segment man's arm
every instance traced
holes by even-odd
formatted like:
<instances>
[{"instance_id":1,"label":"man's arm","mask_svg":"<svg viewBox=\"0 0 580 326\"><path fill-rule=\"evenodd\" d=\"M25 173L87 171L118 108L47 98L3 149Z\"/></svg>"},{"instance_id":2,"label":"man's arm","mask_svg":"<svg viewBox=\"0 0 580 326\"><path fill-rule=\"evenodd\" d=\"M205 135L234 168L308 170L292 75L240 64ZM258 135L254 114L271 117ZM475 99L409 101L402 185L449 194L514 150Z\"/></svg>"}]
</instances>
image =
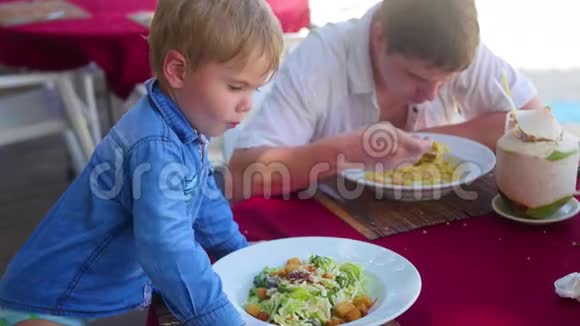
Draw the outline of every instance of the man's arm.
<instances>
[{"instance_id":1,"label":"man's arm","mask_svg":"<svg viewBox=\"0 0 580 326\"><path fill-rule=\"evenodd\" d=\"M338 155L342 152L338 137L324 139L307 145L291 147L259 147L244 149L239 149L234 152L229 165L230 179L225 188L231 187L232 201L234 202L254 196L287 194L307 187L313 181L334 175L338 172Z\"/></svg>"},{"instance_id":2,"label":"man's arm","mask_svg":"<svg viewBox=\"0 0 580 326\"><path fill-rule=\"evenodd\" d=\"M447 134L465 137L479 142L485 145L495 152L495 150L497 141L504 133L505 124L507 112L494 112L490 113L486 113L478 117L466 122L458 124L424 129L422 132L429 132ZM543 107L542 101L537 97L535 97L520 109L530 109Z\"/></svg>"},{"instance_id":3,"label":"man's arm","mask_svg":"<svg viewBox=\"0 0 580 326\"><path fill-rule=\"evenodd\" d=\"M373 125L368 128L360 128L356 130L331 137L321 139L311 144L293 147L263 147L237 151L232 159L231 168L234 185L234 200L244 199L253 195L286 194L304 188L317 185L317 181L328 176L332 176L345 169L352 168L363 168L392 169L402 165L416 162L425 153L432 150L432 141L408 134L386 122L382 122Z\"/></svg>"}]
</instances>

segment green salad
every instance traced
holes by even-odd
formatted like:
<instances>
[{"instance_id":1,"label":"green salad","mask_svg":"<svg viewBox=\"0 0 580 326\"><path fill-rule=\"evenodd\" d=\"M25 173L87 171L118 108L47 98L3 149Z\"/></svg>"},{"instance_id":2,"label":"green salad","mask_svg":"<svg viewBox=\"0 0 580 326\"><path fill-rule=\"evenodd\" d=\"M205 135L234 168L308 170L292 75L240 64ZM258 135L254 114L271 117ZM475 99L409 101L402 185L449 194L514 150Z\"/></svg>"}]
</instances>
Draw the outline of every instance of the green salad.
<instances>
[{"instance_id":1,"label":"green salad","mask_svg":"<svg viewBox=\"0 0 580 326\"><path fill-rule=\"evenodd\" d=\"M296 258L289 259L285 266L277 268L266 267L254 278L253 283L245 309L249 314L259 319L273 324L287 326L329 326L338 325L359 319L365 316L374 303L368 294L362 268L358 265L353 263L338 264L331 258L314 255L304 262Z\"/></svg>"}]
</instances>

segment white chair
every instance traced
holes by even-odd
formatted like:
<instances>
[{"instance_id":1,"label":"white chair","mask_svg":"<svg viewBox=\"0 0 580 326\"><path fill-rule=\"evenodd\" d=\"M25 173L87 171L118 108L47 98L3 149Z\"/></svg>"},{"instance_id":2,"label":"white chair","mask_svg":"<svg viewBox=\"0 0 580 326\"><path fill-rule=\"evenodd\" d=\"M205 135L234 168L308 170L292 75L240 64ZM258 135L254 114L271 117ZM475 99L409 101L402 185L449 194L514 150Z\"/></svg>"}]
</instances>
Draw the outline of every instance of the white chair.
<instances>
[{"instance_id":1,"label":"white chair","mask_svg":"<svg viewBox=\"0 0 580 326\"><path fill-rule=\"evenodd\" d=\"M85 166L87 157L82 147L77 134L73 129L67 118L67 111L59 93L56 88L59 83L60 74L28 74L24 75L0 75L0 89L12 89L4 95L0 95L0 146L16 143L61 133L64 138L72 160L74 170L78 174Z\"/></svg>"},{"instance_id":2,"label":"white chair","mask_svg":"<svg viewBox=\"0 0 580 326\"><path fill-rule=\"evenodd\" d=\"M91 155L97 142L102 138L102 133L97 110L94 82L95 74L100 72L94 64L89 66L72 71L68 71L48 73L31 71L22 69L17 70L12 69L9 73L4 72L0 73L0 89L25 87L43 85L48 85L54 88L63 102L67 118L79 141L86 161Z\"/></svg>"}]
</instances>

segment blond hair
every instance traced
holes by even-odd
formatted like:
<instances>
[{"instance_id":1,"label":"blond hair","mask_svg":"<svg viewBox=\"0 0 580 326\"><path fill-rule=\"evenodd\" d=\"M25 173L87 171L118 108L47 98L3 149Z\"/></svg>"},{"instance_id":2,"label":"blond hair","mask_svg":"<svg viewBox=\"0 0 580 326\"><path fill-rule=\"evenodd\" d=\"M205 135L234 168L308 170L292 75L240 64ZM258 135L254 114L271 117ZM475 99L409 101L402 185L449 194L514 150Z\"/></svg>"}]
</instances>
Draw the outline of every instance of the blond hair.
<instances>
[{"instance_id":1,"label":"blond hair","mask_svg":"<svg viewBox=\"0 0 580 326\"><path fill-rule=\"evenodd\" d=\"M163 78L162 68L165 56L171 50L176 50L186 57L190 70L195 70L205 64L212 62L222 63L237 59L244 66L253 54L264 55L270 63L265 73L277 71L279 65L281 53L283 49L283 39L280 24L265 0L159 0L151 26L149 38L151 67L157 78Z\"/></svg>"},{"instance_id":2,"label":"blond hair","mask_svg":"<svg viewBox=\"0 0 580 326\"><path fill-rule=\"evenodd\" d=\"M375 18L381 22L383 34L387 43L387 54L395 53L424 60L437 68L448 71L461 71L471 64L475 55L480 39L480 35L477 11L474 0L383 0L382 6Z\"/></svg>"}]
</instances>

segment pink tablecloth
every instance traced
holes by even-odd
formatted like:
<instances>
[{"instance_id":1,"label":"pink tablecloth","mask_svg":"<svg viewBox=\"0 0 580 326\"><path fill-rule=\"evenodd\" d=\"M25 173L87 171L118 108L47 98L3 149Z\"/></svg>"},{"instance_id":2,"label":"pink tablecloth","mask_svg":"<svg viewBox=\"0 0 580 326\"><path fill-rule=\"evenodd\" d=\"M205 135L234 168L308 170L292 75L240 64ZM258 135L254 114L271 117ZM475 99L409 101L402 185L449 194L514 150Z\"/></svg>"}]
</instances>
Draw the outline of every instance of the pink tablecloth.
<instances>
[{"instance_id":1,"label":"pink tablecloth","mask_svg":"<svg viewBox=\"0 0 580 326\"><path fill-rule=\"evenodd\" d=\"M117 95L123 98L129 94L135 85L144 81L150 77L150 71L148 63L148 45L143 36L148 34L146 28L127 19L127 13L154 9L158 0L128 0L116 1L94 0L68 0L87 10L91 15L90 19L57 21L26 25L10 28L0 28L0 64L43 70L59 70L74 69L92 62L97 63L106 73L108 84ZM268 0L271 4L274 12L279 18L286 32L294 32L310 23L308 0ZM1 4L12 0L0 0Z\"/></svg>"},{"instance_id":2,"label":"pink tablecloth","mask_svg":"<svg viewBox=\"0 0 580 326\"><path fill-rule=\"evenodd\" d=\"M411 261L419 270L423 283L423 289L417 302L397 320L404 326L545 326L549 325L568 326L580 325L580 302L560 298L555 294L553 284L556 279L572 272L580 272L580 218L576 217L570 220L549 226L532 226L520 224L490 215L387 237L373 242L399 253ZM250 240L266 240L296 236L331 236L365 240L360 234L313 200L252 199L236 206L233 211L241 229Z\"/></svg>"},{"instance_id":3,"label":"pink tablecloth","mask_svg":"<svg viewBox=\"0 0 580 326\"><path fill-rule=\"evenodd\" d=\"M290 33L297 32L303 28L310 26L310 15L309 0L267 0L280 22L285 33Z\"/></svg>"}]
</instances>

